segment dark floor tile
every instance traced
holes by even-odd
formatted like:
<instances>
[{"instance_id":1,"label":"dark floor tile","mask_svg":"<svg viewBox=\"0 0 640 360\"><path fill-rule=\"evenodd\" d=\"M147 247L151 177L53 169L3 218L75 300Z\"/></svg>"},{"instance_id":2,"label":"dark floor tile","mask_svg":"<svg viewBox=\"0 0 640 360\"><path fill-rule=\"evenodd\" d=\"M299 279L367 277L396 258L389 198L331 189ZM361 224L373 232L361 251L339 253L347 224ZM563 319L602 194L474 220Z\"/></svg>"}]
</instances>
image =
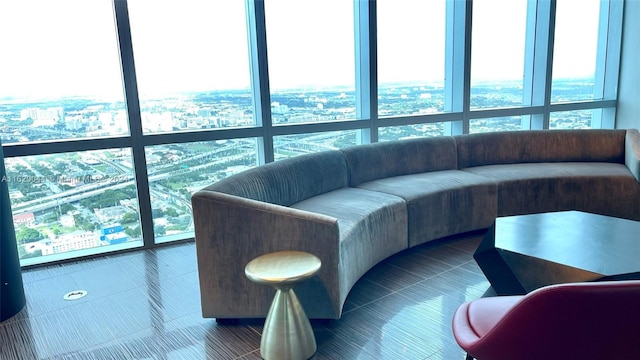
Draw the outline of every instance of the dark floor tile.
<instances>
[{"instance_id":1,"label":"dark floor tile","mask_svg":"<svg viewBox=\"0 0 640 360\"><path fill-rule=\"evenodd\" d=\"M461 235L457 235L450 238L438 240L444 245L450 247L466 252L470 254L473 254L484 237L486 233L486 230L480 230L478 231Z\"/></svg>"},{"instance_id":2,"label":"dark floor tile","mask_svg":"<svg viewBox=\"0 0 640 360\"><path fill-rule=\"evenodd\" d=\"M331 360L338 359L369 359L373 360L377 359L374 355L367 352L361 347L351 342L347 339L337 336L335 333L328 329L314 329L318 349L313 358L314 360L323 359Z\"/></svg>"},{"instance_id":3,"label":"dark floor tile","mask_svg":"<svg viewBox=\"0 0 640 360\"><path fill-rule=\"evenodd\" d=\"M420 276L412 273L387 263L383 263L374 267L365 274L367 280L393 291L397 291L406 288L424 279Z\"/></svg>"},{"instance_id":4,"label":"dark floor tile","mask_svg":"<svg viewBox=\"0 0 640 360\"><path fill-rule=\"evenodd\" d=\"M25 283L24 287L26 298L26 307L29 316L35 316L69 307L75 305L71 302L63 299L64 295L69 292L81 289L75 278L64 275L60 275L51 278ZM84 298L76 300L76 304L90 301L90 298Z\"/></svg>"},{"instance_id":5,"label":"dark floor tile","mask_svg":"<svg viewBox=\"0 0 640 360\"><path fill-rule=\"evenodd\" d=\"M235 359L250 353L259 348L260 336L246 325L219 325L212 320L206 321L192 317L187 317L169 322L160 326L146 329L118 339L119 345L134 359L158 358L195 359Z\"/></svg>"},{"instance_id":6,"label":"dark floor tile","mask_svg":"<svg viewBox=\"0 0 640 360\"><path fill-rule=\"evenodd\" d=\"M385 296L390 294L394 291L372 281L367 276L363 276L354 286L348 295L347 300L343 309L343 312L347 312Z\"/></svg>"},{"instance_id":7,"label":"dark floor tile","mask_svg":"<svg viewBox=\"0 0 640 360\"><path fill-rule=\"evenodd\" d=\"M365 316L379 318L381 322L385 323L385 328L393 328L404 343L417 354L426 357L440 350L447 338L443 336L443 328L449 329L449 319L441 310L439 298L422 299L413 301L404 296L400 292L372 303L358 310Z\"/></svg>"},{"instance_id":8,"label":"dark floor tile","mask_svg":"<svg viewBox=\"0 0 640 360\"><path fill-rule=\"evenodd\" d=\"M156 261L160 277L170 277L184 275L182 274L197 272L197 262L194 242L189 242L187 243L179 244L175 246L163 247L153 250L156 256Z\"/></svg>"},{"instance_id":9,"label":"dark floor tile","mask_svg":"<svg viewBox=\"0 0 640 360\"><path fill-rule=\"evenodd\" d=\"M333 332L337 338L345 339L367 354L371 354L377 359L417 359L424 358L430 355L430 350L422 346L417 346L418 339L396 323L397 315L394 311L398 311L406 306L407 298L397 294L392 294L369 304L357 309L343 316L341 320L327 327L328 331ZM381 303L385 303L389 310L384 313L378 313L372 309Z\"/></svg>"},{"instance_id":10,"label":"dark floor tile","mask_svg":"<svg viewBox=\"0 0 640 360\"><path fill-rule=\"evenodd\" d=\"M439 241L438 244L416 247L415 252L426 257L446 263L453 267L459 266L473 259L472 254L466 251L447 246Z\"/></svg>"},{"instance_id":11,"label":"dark floor tile","mask_svg":"<svg viewBox=\"0 0 640 360\"><path fill-rule=\"evenodd\" d=\"M0 324L0 360L46 359L246 359L259 359L260 336L265 319L248 319L229 324L221 324L201 316L198 277L194 243L185 243L150 250L112 255L102 258L26 270L24 276L27 307L16 316ZM318 345L314 359L462 359L465 355L453 339L450 324L453 313L462 302L491 294L492 288L471 256L480 239L477 234L450 238L445 241L433 241L393 256L374 267L359 280L349 293L341 320L312 322ZM67 292L80 289L87 290L88 296L74 301L66 301L61 298Z\"/></svg>"},{"instance_id":12,"label":"dark floor tile","mask_svg":"<svg viewBox=\"0 0 640 360\"><path fill-rule=\"evenodd\" d=\"M95 347L84 349L81 351L70 353L60 356L56 356L51 359L62 360L134 360L134 358L123 349L115 340L111 342L105 343Z\"/></svg>"},{"instance_id":13,"label":"dark floor tile","mask_svg":"<svg viewBox=\"0 0 640 360\"><path fill-rule=\"evenodd\" d=\"M260 360L262 359L259 349L258 349L236 359L241 360Z\"/></svg>"},{"instance_id":14,"label":"dark floor tile","mask_svg":"<svg viewBox=\"0 0 640 360\"><path fill-rule=\"evenodd\" d=\"M0 359L32 359L47 358L49 351L42 335L37 327L33 325L31 319L21 319L10 322L3 322L0 326L0 353Z\"/></svg>"},{"instance_id":15,"label":"dark floor tile","mask_svg":"<svg viewBox=\"0 0 640 360\"><path fill-rule=\"evenodd\" d=\"M159 278L143 287L151 301L160 309L161 309L166 321L176 319L197 311L199 314L201 307L198 279L194 272L178 276L169 278Z\"/></svg>"},{"instance_id":16,"label":"dark floor tile","mask_svg":"<svg viewBox=\"0 0 640 360\"><path fill-rule=\"evenodd\" d=\"M389 260L389 264L400 268L411 273L419 276L422 278L429 278L452 268L454 266L447 263L424 255L424 253L408 251L395 256Z\"/></svg>"},{"instance_id":17,"label":"dark floor tile","mask_svg":"<svg viewBox=\"0 0 640 360\"><path fill-rule=\"evenodd\" d=\"M22 273L23 277L23 282L26 284L35 281L40 281L59 276L71 274L79 271L83 271L104 264L109 264L113 262L113 258L119 255L105 255L105 256L88 259L77 260L56 264L33 268L23 269Z\"/></svg>"},{"instance_id":18,"label":"dark floor tile","mask_svg":"<svg viewBox=\"0 0 640 360\"><path fill-rule=\"evenodd\" d=\"M82 351L88 348L92 348L107 343L114 341L112 333L102 324L106 323L109 316L99 311L89 316L86 315L91 311L86 306L80 305L48 313L37 317L37 325L41 333L46 334L44 340L47 347L50 351L51 356L55 358Z\"/></svg>"},{"instance_id":19,"label":"dark floor tile","mask_svg":"<svg viewBox=\"0 0 640 360\"><path fill-rule=\"evenodd\" d=\"M78 289L86 290L90 294L92 298L102 297L126 290L132 289L136 287L135 283L131 280L131 274L126 272L115 261L109 263L105 262L100 265L84 270L75 272L64 276L68 278L73 279ZM76 290L75 288L68 291Z\"/></svg>"}]
</instances>

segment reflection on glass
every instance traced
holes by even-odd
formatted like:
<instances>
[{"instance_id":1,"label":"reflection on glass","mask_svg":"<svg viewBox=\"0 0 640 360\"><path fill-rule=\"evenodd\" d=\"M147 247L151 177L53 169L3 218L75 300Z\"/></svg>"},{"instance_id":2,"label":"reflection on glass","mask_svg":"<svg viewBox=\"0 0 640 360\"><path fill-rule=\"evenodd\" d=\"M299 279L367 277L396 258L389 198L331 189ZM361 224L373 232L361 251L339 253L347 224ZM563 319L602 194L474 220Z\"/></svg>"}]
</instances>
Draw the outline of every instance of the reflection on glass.
<instances>
[{"instance_id":1,"label":"reflection on glass","mask_svg":"<svg viewBox=\"0 0 640 360\"><path fill-rule=\"evenodd\" d=\"M522 130L522 116L510 116L508 117L482 118L483 119L471 119L469 126L469 133L477 133L499 131L513 131Z\"/></svg>"},{"instance_id":2,"label":"reflection on glass","mask_svg":"<svg viewBox=\"0 0 640 360\"><path fill-rule=\"evenodd\" d=\"M551 102L561 102L594 99L594 93L599 14L600 0L586 0L578 2L564 1L558 1L556 11L556 25L554 41L553 67L551 93Z\"/></svg>"},{"instance_id":3,"label":"reflection on glass","mask_svg":"<svg viewBox=\"0 0 640 360\"><path fill-rule=\"evenodd\" d=\"M142 246L137 196L130 149L111 149L105 150L9 158L5 159L7 178L2 180L8 183L19 252L23 265L50 261L138 246Z\"/></svg>"},{"instance_id":4,"label":"reflection on glass","mask_svg":"<svg viewBox=\"0 0 640 360\"><path fill-rule=\"evenodd\" d=\"M445 129L445 123L440 122L438 123L420 124L401 126L380 127L379 132L379 141L390 141L407 139L419 137L430 137L443 136Z\"/></svg>"},{"instance_id":5,"label":"reflection on glass","mask_svg":"<svg viewBox=\"0 0 640 360\"><path fill-rule=\"evenodd\" d=\"M149 181L154 229L156 242L165 242L194 236L192 213L190 199L192 194L200 189L226 177L255 166L258 162L257 157L257 140L253 138L243 139L223 140L150 146L145 149Z\"/></svg>"},{"instance_id":6,"label":"reflection on glass","mask_svg":"<svg viewBox=\"0 0 640 360\"><path fill-rule=\"evenodd\" d=\"M591 128L592 117L593 115L593 110L576 110L572 111L554 112L550 114L549 127L551 129L587 129Z\"/></svg>"},{"instance_id":7,"label":"reflection on glass","mask_svg":"<svg viewBox=\"0 0 640 360\"><path fill-rule=\"evenodd\" d=\"M301 122L331 121L355 118L354 11L354 5L352 1L337 0L315 1L279 0L265 2L265 15L269 62L269 80L271 93L273 124Z\"/></svg>"},{"instance_id":8,"label":"reflection on glass","mask_svg":"<svg viewBox=\"0 0 640 360\"><path fill-rule=\"evenodd\" d=\"M246 126L256 124L253 115L245 8L245 1L206 1L196 0L149 2L137 0L128 2L139 92L143 132L150 133Z\"/></svg>"},{"instance_id":9,"label":"reflection on glass","mask_svg":"<svg viewBox=\"0 0 640 360\"><path fill-rule=\"evenodd\" d=\"M55 1L26 1L0 1L0 39L0 48L4 49L0 61L0 133L4 143L67 139L128 134L129 130L124 102L117 40L111 0L85 1L81 0Z\"/></svg>"},{"instance_id":10,"label":"reflection on glass","mask_svg":"<svg viewBox=\"0 0 640 360\"><path fill-rule=\"evenodd\" d=\"M278 136L274 137L274 156L275 160L279 160L299 155L329 150L334 150L344 148L358 144L358 136L359 130L349 130L345 131L321 132L320 133L287 135Z\"/></svg>"},{"instance_id":11,"label":"reflection on glass","mask_svg":"<svg viewBox=\"0 0 640 360\"><path fill-rule=\"evenodd\" d=\"M473 0L472 52L471 57L471 79L470 100L471 108L489 108L508 107L522 105L523 99L523 79L527 1L519 0ZM498 14L508 14L508 16L495 16Z\"/></svg>"},{"instance_id":12,"label":"reflection on glass","mask_svg":"<svg viewBox=\"0 0 640 360\"><path fill-rule=\"evenodd\" d=\"M444 111L445 29L445 1L379 0L377 4L378 74L378 117L404 115L414 115Z\"/></svg>"}]
</instances>

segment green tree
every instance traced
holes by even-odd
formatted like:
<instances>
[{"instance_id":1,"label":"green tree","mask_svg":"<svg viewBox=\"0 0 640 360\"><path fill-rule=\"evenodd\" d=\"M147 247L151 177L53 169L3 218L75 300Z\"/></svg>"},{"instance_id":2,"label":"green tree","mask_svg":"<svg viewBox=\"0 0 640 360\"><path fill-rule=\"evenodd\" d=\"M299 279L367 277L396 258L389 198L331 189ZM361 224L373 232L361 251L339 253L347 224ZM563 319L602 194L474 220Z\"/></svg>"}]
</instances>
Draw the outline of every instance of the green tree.
<instances>
[{"instance_id":1,"label":"green tree","mask_svg":"<svg viewBox=\"0 0 640 360\"><path fill-rule=\"evenodd\" d=\"M60 206L60 209L62 214L66 214L67 213L75 210L75 208L73 205L69 204L64 204Z\"/></svg>"},{"instance_id":2,"label":"green tree","mask_svg":"<svg viewBox=\"0 0 640 360\"><path fill-rule=\"evenodd\" d=\"M155 218L159 218L164 216L164 211L162 209L156 208L152 208L152 217Z\"/></svg>"},{"instance_id":3,"label":"green tree","mask_svg":"<svg viewBox=\"0 0 640 360\"><path fill-rule=\"evenodd\" d=\"M167 228L163 225L156 225L154 228L156 236L157 235L165 235L166 229Z\"/></svg>"},{"instance_id":4,"label":"green tree","mask_svg":"<svg viewBox=\"0 0 640 360\"><path fill-rule=\"evenodd\" d=\"M43 238L42 234L37 230L23 226L21 226L16 233L16 238L18 242L23 244L25 243L34 242L39 240Z\"/></svg>"},{"instance_id":5,"label":"green tree","mask_svg":"<svg viewBox=\"0 0 640 360\"><path fill-rule=\"evenodd\" d=\"M136 238L141 236L141 230L140 226L133 227L135 228L126 227L124 231L127 235L133 238Z\"/></svg>"},{"instance_id":6,"label":"green tree","mask_svg":"<svg viewBox=\"0 0 640 360\"><path fill-rule=\"evenodd\" d=\"M139 218L137 213L130 212L123 215L122 220L123 223L130 223L137 222Z\"/></svg>"},{"instance_id":7,"label":"green tree","mask_svg":"<svg viewBox=\"0 0 640 360\"><path fill-rule=\"evenodd\" d=\"M34 258L42 256L42 251L38 249L31 253L27 252L24 248L25 247L19 246L18 249L19 258L22 259Z\"/></svg>"},{"instance_id":8,"label":"green tree","mask_svg":"<svg viewBox=\"0 0 640 360\"><path fill-rule=\"evenodd\" d=\"M164 211L164 215L167 216L171 217L175 217L179 216L179 213L173 208L168 208Z\"/></svg>"}]
</instances>

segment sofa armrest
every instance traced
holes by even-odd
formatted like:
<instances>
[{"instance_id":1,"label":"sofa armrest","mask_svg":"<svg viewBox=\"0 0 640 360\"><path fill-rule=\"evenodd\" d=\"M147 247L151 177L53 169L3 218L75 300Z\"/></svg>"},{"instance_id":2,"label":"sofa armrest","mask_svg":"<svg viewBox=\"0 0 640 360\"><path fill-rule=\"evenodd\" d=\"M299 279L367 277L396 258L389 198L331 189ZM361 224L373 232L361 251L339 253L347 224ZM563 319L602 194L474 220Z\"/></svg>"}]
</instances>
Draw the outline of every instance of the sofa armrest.
<instances>
[{"instance_id":1,"label":"sofa armrest","mask_svg":"<svg viewBox=\"0 0 640 360\"><path fill-rule=\"evenodd\" d=\"M632 173L638 182L640 182L640 131L637 129L628 129L626 133L625 144L625 164Z\"/></svg>"},{"instance_id":2,"label":"sofa armrest","mask_svg":"<svg viewBox=\"0 0 640 360\"><path fill-rule=\"evenodd\" d=\"M341 311L338 270L339 254L339 236L337 219L327 216L212 191L201 190L191 197L195 226L195 236L203 316L219 318L252 318L265 317L273 299L274 289L254 283L245 278L244 268L250 260L266 253L285 250L299 250L311 253L321 258L322 266L317 276L299 285L296 292L308 315L314 318L339 318Z\"/></svg>"}]
</instances>

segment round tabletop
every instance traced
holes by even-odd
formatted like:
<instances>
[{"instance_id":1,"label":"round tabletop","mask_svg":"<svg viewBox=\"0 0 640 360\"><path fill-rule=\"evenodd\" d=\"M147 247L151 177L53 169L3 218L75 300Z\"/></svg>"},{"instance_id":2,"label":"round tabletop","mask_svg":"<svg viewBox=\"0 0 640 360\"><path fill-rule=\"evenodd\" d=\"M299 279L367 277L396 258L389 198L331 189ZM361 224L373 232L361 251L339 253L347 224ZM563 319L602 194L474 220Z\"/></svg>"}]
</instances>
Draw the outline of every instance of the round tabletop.
<instances>
[{"instance_id":1,"label":"round tabletop","mask_svg":"<svg viewBox=\"0 0 640 360\"><path fill-rule=\"evenodd\" d=\"M312 254L300 251L279 251L259 256L248 263L245 268L245 274L251 280L258 283L273 285L294 283L311 277L317 273L321 266L321 262L319 258Z\"/></svg>"}]
</instances>

